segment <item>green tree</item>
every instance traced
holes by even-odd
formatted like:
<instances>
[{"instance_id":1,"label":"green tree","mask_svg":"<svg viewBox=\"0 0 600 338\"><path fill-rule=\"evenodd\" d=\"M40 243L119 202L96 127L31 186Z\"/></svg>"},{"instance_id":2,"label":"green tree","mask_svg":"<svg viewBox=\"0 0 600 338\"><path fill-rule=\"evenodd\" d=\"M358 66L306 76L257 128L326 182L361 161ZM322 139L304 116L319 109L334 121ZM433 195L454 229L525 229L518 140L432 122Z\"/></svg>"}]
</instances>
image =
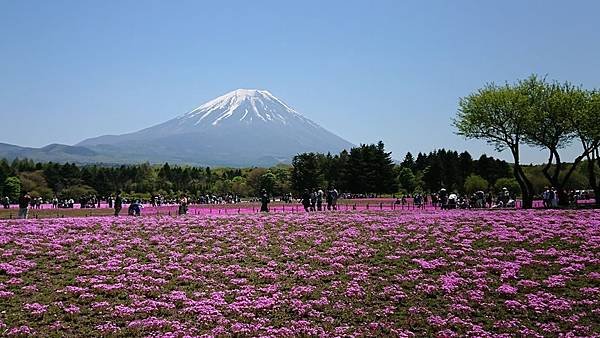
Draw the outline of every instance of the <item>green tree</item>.
<instances>
[{"instance_id":1,"label":"green tree","mask_svg":"<svg viewBox=\"0 0 600 338\"><path fill-rule=\"evenodd\" d=\"M91 187L84 185L76 185L68 187L62 190L60 196L64 199L72 199L76 201L82 197L89 196L97 194L96 190Z\"/></svg>"},{"instance_id":2,"label":"green tree","mask_svg":"<svg viewBox=\"0 0 600 338\"><path fill-rule=\"evenodd\" d=\"M272 172L268 171L260 177L260 190L264 190L270 195L274 194L275 183L276 185L277 177Z\"/></svg>"},{"instance_id":3,"label":"green tree","mask_svg":"<svg viewBox=\"0 0 600 338\"><path fill-rule=\"evenodd\" d=\"M383 142L379 141L374 149L376 161L375 176L375 185L372 191L376 193L395 193L398 189L398 183L396 177L395 165L390 152L385 152L385 147Z\"/></svg>"},{"instance_id":4,"label":"green tree","mask_svg":"<svg viewBox=\"0 0 600 338\"><path fill-rule=\"evenodd\" d=\"M38 170L31 172L23 172L19 173L19 178L21 182L21 187L23 191L27 191L34 197L41 197L46 200L51 199L53 195L52 191L48 186L42 170Z\"/></svg>"},{"instance_id":5,"label":"green tree","mask_svg":"<svg viewBox=\"0 0 600 338\"><path fill-rule=\"evenodd\" d=\"M471 194L477 191L484 191L488 189L489 183L483 177L473 174L472 174L466 178L464 185L464 190L467 194Z\"/></svg>"},{"instance_id":6,"label":"green tree","mask_svg":"<svg viewBox=\"0 0 600 338\"><path fill-rule=\"evenodd\" d=\"M407 152L404 159L400 165L403 168L408 168L413 171L415 170L415 161L413 155L410 153L412 152Z\"/></svg>"},{"instance_id":7,"label":"green tree","mask_svg":"<svg viewBox=\"0 0 600 338\"><path fill-rule=\"evenodd\" d=\"M4 194L9 197L11 201L16 201L20 197L21 191L21 182L19 178L14 176L13 176L6 178L4 182Z\"/></svg>"},{"instance_id":8,"label":"green tree","mask_svg":"<svg viewBox=\"0 0 600 338\"><path fill-rule=\"evenodd\" d=\"M510 85L500 86L489 84L483 88L468 96L460 99L458 112L454 124L458 134L470 139L482 139L494 146L497 151L509 150L513 157L513 175L520 187L524 208L531 208L533 203L533 186L525 174L521 165L520 147L523 143L525 137L524 133L530 126L532 122L532 110L529 104L529 97L517 86Z\"/></svg>"},{"instance_id":9,"label":"green tree","mask_svg":"<svg viewBox=\"0 0 600 338\"><path fill-rule=\"evenodd\" d=\"M322 169L319 165L318 157L316 153L305 153L294 156L292 163L292 175L291 173L292 186L297 194L301 194L306 189L316 189L316 188L324 185L324 179Z\"/></svg>"},{"instance_id":10,"label":"green tree","mask_svg":"<svg viewBox=\"0 0 600 338\"><path fill-rule=\"evenodd\" d=\"M439 158L436 158L432 160L431 159L430 163L423 171L422 179L424 183L425 189L431 192L435 192L439 190L444 186L442 182L442 175L443 175L441 162L440 162Z\"/></svg>"},{"instance_id":11,"label":"green tree","mask_svg":"<svg viewBox=\"0 0 600 338\"><path fill-rule=\"evenodd\" d=\"M576 112L574 124L576 137L579 141L582 148L586 154L586 160L587 174L589 185L594 191L596 205L600 206L600 183L597 178L598 176L596 172L598 167L600 167L600 91L595 90L586 92L587 99L584 109Z\"/></svg>"},{"instance_id":12,"label":"green tree","mask_svg":"<svg viewBox=\"0 0 600 338\"><path fill-rule=\"evenodd\" d=\"M560 204L568 205L568 199L564 191L567 183L579 164L589 153L590 149L583 149L583 153L576 157L568 169L565 167L559 150L567 147L576 136L577 113L585 111L586 99L586 92L580 88L567 83L562 84L555 82L550 84L543 79L533 76L519 83L519 89L528 96L533 117L524 132L524 139L529 145L547 150L549 154L548 160L542 171L551 186L557 188Z\"/></svg>"},{"instance_id":13,"label":"green tree","mask_svg":"<svg viewBox=\"0 0 600 338\"><path fill-rule=\"evenodd\" d=\"M496 182L494 186L495 190L498 192L502 190L503 188L507 188L508 191L513 194L517 194L520 190L520 186L518 182L513 178L501 178L496 181Z\"/></svg>"},{"instance_id":14,"label":"green tree","mask_svg":"<svg viewBox=\"0 0 600 338\"><path fill-rule=\"evenodd\" d=\"M263 168L253 168L248 174L246 179L246 183L249 188L251 193L253 196L257 196L259 193L261 189L261 177L265 174L267 173L267 169Z\"/></svg>"},{"instance_id":15,"label":"green tree","mask_svg":"<svg viewBox=\"0 0 600 338\"><path fill-rule=\"evenodd\" d=\"M249 193L245 178L241 176L237 176L232 179L232 184L231 188L233 193L238 195L239 196L247 196L251 193Z\"/></svg>"},{"instance_id":16,"label":"green tree","mask_svg":"<svg viewBox=\"0 0 600 338\"><path fill-rule=\"evenodd\" d=\"M400 185L401 188L406 189L407 193L412 194L417 186L417 182L416 178L411 169L407 167L403 167L400 171L399 175L398 176L398 181Z\"/></svg>"}]
</instances>

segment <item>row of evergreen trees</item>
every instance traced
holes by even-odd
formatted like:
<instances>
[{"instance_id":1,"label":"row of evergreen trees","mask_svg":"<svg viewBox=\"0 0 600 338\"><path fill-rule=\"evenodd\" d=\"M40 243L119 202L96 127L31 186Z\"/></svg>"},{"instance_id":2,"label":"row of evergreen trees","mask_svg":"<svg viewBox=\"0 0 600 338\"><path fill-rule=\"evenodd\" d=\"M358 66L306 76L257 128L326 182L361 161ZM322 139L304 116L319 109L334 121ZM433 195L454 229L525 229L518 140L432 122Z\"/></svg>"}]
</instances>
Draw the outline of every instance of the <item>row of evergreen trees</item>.
<instances>
[{"instance_id":1,"label":"row of evergreen trees","mask_svg":"<svg viewBox=\"0 0 600 338\"><path fill-rule=\"evenodd\" d=\"M292 163L292 186L296 192L301 192L305 189L313 189L334 187L341 191L357 194L392 194L401 190L406 193L423 192L435 192L442 188L468 193L474 182L477 189L487 189L500 179L511 177L510 165L504 161L483 155L477 160L473 160L469 152L460 153L443 149L434 151L427 154L419 153L416 158L409 152L399 166L395 165L390 153L385 151L383 142L373 145L362 145L336 155L312 153L306 153L295 156Z\"/></svg>"},{"instance_id":2,"label":"row of evergreen trees","mask_svg":"<svg viewBox=\"0 0 600 338\"><path fill-rule=\"evenodd\" d=\"M345 150L334 156L330 154L308 153L300 154L294 157L292 163L292 186L296 193L300 193L306 189L311 190L320 188L324 189L333 187L340 191L354 193L395 193L398 188L395 166L390 153L385 151L384 145L381 141L377 144L365 145L353 148L349 152Z\"/></svg>"}]
</instances>

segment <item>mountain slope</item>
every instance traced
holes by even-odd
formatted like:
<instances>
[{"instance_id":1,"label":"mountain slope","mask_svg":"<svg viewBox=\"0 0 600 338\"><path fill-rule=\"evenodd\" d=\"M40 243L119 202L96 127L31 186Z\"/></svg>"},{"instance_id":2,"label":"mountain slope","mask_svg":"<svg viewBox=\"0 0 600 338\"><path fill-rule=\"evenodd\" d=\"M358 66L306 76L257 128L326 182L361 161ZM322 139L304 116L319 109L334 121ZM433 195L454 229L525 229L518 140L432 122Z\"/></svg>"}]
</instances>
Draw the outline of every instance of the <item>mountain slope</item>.
<instances>
[{"instance_id":1,"label":"mountain slope","mask_svg":"<svg viewBox=\"0 0 600 338\"><path fill-rule=\"evenodd\" d=\"M138 161L186 163L191 164L240 166L257 165L269 165L290 160L297 153L310 151L319 152L338 152L343 149L350 148L352 144L326 130L294 110L267 91L240 89L214 99L187 113L158 125L132 133L120 135L109 135L88 139L76 145L88 148L98 153L110 155L116 158L127 158Z\"/></svg>"},{"instance_id":2,"label":"mountain slope","mask_svg":"<svg viewBox=\"0 0 600 338\"><path fill-rule=\"evenodd\" d=\"M17 158L26 158L38 161L71 162L87 163L94 162L105 162L112 159L85 147L64 145L60 144L53 144L40 148L22 147L10 144L0 143L0 158L5 158L11 160Z\"/></svg>"}]
</instances>

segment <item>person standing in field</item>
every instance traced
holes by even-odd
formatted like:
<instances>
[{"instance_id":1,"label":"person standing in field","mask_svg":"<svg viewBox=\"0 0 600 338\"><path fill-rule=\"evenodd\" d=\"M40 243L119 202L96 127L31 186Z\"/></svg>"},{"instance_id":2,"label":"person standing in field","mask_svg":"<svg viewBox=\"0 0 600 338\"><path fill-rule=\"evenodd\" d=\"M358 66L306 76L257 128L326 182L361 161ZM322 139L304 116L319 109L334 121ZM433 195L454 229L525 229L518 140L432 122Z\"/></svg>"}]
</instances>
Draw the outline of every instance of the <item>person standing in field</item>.
<instances>
[{"instance_id":1,"label":"person standing in field","mask_svg":"<svg viewBox=\"0 0 600 338\"><path fill-rule=\"evenodd\" d=\"M302 204L306 212L309 212L310 204L310 194L308 189L305 189L302 196Z\"/></svg>"},{"instance_id":2,"label":"person standing in field","mask_svg":"<svg viewBox=\"0 0 600 338\"><path fill-rule=\"evenodd\" d=\"M559 196L556 188L552 187L552 191L551 195L552 199L551 200L551 204L552 208L557 208L558 206L559 200Z\"/></svg>"},{"instance_id":3,"label":"person standing in field","mask_svg":"<svg viewBox=\"0 0 600 338\"><path fill-rule=\"evenodd\" d=\"M31 198L27 192L24 192L20 198L19 199L19 208L18 217L22 219L27 219L28 215L28 208L30 203L32 199Z\"/></svg>"},{"instance_id":4,"label":"person standing in field","mask_svg":"<svg viewBox=\"0 0 600 338\"><path fill-rule=\"evenodd\" d=\"M310 197L310 211L316 211L316 205L317 195L316 191L313 190Z\"/></svg>"},{"instance_id":5,"label":"person standing in field","mask_svg":"<svg viewBox=\"0 0 600 338\"><path fill-rule=\"evenodd\" d=\"M446 189L445 188L441 188L439 192L439 197L441 205L441 209L448 209L448 194Z\"/></svg>"},{"instance_id":6,"label":"person standing in field","mask_svg":"<svg viewBox=\"0 0 600 338\"><path fill-rule=\"evenodd\" d=\"M326 196L327 210L331 210L333 203L333 190L331 186L330 185L327 191Z\"/></svg>"},{"instance_id":7,"label":"person standing in field","mask_svg":"<svg viewBox=\"0 0 600 338\"><path fill-rule=\"evenodd\" d=\"M323 197L324 193L323 190L319 189L318 188L317 194L317 198L316 202L317 206L317 211L322 211Z\"/></svg>"},{"instance_id":8,"label":"person standing in field","mask_svg":"<svg viewBox=\"0 0 600 338\"><path fill-rule=\"evenodd\" d=\"M269 197L265 189L264 188L261 192L260 203L261 201L261 207L260 211L269 213L268 204L270 201Z\"/></svg>"},{"instance_id":9,"label":"person standing in field","mask_svg":"<svg viewBox=\"0 0 600 338\"><path fill-rule=\"evenodd\" d=\"M332 208L333 210L337 210L337 201L339 197L339 195L338 191L334 188L333 187L332 194Z\"/></svg>"},{"instance_id":10,"label":"person standing in field","mask_svg":"<svg viewBox=\"0 0 600 338\"><path fill-rule=\"evenodd\" d=\"M10 198L7 196L5 196L3 200L3 205L4 209L9 209L10 207Z\"/></svg>"},{"instance_id":11,"label":"person standing in field","mask_svg":"<svg viewBox=\"0 0 600 338\"><path fill-rule=\"evenodd\" d=\"M186 196L184 195L182 195L180 199L179 210L179 215L183 215L187 214L188 208L188 200Z\"/></svg>"},{"instance_id":12,"label":"person standing in field","mask_svg":"<svg viewBox=\"0 0 600 338\"><path fill-rule=\"evenodd\" d=\"M118 190L114 203L114 211L115 209L114 216L117 217L118 217L123 205L123 200L121 196L121 192L119 191Z\"/></svg>"}]
</instances>

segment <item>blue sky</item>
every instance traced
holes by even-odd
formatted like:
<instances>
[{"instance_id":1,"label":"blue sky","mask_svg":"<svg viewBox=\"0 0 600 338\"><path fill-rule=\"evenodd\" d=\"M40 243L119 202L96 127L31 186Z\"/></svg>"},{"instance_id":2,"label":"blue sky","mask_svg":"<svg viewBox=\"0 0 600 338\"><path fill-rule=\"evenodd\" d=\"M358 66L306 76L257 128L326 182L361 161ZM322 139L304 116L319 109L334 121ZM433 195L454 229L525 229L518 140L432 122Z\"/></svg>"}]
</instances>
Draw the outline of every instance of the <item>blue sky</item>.
<instances>
[{"instance_id":1,"label":"blue sky","mask_svg":"<svg viewBox=\"0 0 600 338\"><path fill-rule=\"evenodd\" d=\"M267 89L316 122L356 144L383 140L396 158L401 159L407 151L426 152L442 147L470 151L475 157L484 152L510 160L510 154L495 154L494 149L482 142L466 141L455 135L450 123L456 112L458 99L488 82L513 81L535 73L593 88L600 88L600 1L207 1L0 1L0 142L29 146L41 146L51 143L73 144L92 136L130 132L159 123L186 112L215 97L237 88ZM525 153L524 162L541 162L547 157L545 153L533 149Z\"/></svg>"}]
</instances>

